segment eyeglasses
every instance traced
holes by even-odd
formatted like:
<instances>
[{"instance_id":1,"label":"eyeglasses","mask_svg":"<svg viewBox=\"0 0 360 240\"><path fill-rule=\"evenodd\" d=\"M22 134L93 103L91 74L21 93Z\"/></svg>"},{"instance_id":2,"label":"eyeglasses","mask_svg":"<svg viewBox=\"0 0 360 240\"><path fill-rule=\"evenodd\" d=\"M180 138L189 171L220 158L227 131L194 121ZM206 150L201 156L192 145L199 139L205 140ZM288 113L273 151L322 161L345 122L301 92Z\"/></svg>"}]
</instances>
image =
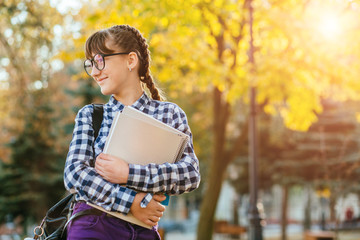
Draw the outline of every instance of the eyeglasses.
<instances>
[{"instance_id":1,"label":"eyeglasses","mask_svg":"<svg viewBox=\"0 0 360 240\"><path fill-rule=\"evenodd\" d=\"M100 71L104 69L105 67L105 60L104 58L108 56L119 55L125 54L129 54L129 52L122 52L122 53L104 54L97 54L91 59L86 59L84 62L84 68L86 72L90 77L91 75L92 69L94 65Z\"/></svg>"}]
</instances>

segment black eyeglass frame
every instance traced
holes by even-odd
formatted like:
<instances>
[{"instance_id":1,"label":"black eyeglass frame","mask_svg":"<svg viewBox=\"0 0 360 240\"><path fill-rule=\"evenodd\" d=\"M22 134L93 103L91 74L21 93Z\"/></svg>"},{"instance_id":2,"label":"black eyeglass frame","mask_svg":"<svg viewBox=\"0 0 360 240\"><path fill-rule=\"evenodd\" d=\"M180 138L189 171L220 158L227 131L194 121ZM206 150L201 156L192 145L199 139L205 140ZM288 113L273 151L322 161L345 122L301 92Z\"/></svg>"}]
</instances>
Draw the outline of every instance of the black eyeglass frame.
<instances>
[{"instance_id":1,"label":"black eyeglass frame","mask_svg":"<svg viewBox=\"0 0 360 240\"><path fill-rule=\"evenodd\" d=\"M96 54L93 58L89 59L86 59L84 62L84 66L83 66L86 73L90 76L91 76L91 73L87 72L86 67L86 62L89 60L91 63L91 67L92 69L95 64L96 69L99 69L97 70L102 71L105 67L105 57L110 56L119 55L128 54L131 52L119 52L121 53L104 54L100 53ZM104 64L102 68L100 69L97 65L96 61L94 61L94 58L98 55L100 55L102 57Z\"/></svg>"}]
</instances>

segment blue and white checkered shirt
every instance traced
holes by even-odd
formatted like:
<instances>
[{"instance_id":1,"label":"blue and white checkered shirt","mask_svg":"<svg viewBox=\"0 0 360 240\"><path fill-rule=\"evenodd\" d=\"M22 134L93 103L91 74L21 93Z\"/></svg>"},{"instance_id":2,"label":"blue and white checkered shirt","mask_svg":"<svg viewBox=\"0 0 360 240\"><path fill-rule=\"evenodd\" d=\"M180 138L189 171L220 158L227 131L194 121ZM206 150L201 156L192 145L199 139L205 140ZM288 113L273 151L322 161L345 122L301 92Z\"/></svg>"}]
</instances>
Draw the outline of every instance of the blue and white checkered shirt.
<instances>
[{"instance_id":1,"label":"blue and white checkered shirt","mask_svg":"<svg viewBox=\"0 0 360 240\"><path fill-rule=\"evenodd\" d=\"M150 99L145 93L131 106L191 136L180 160L174 164L167 163L159 165L155 164L150 164L145 166L132 164L129 164L129 176L126 186L111 183L101 177L89 163L94 158L93 153L94 133L92 123L93 106L91 104L84 107L79 111L76 117L72 141L71 140L64 171L64 182L67 190L75 190L77 193L77 200L82 200L94 203L104 208L109 211L117 211L126 214L129 212L132 203L136 194L134 190L152 193L166 193L174 195L192 191L198 187L200 182L199 163L193 149L192 136L190 129L188 125L186 116L182 109L173 103L157 101ZM104 110L103 121L97 138L94 145L95 151L95 156L99 155L103 150L115 113L123 110L124 105L118 101L112 96L109 101L104 106ZM151 199L149 194L143 199L142 206L146 206Z\"/></svg>"}]
</instances>

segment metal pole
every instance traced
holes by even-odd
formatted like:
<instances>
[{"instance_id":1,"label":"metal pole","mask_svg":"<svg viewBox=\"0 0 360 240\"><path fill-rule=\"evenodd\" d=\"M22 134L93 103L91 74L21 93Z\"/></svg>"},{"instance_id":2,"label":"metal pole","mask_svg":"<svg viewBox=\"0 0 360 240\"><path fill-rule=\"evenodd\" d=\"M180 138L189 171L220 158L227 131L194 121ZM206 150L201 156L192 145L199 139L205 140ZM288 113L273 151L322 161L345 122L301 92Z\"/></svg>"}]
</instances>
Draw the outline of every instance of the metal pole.
<instances>
[{"instance_id":1,"label":"metal pole","mask_svg":"<svg viewBox=\"0 0 360 240\"><path fill-rule=\"evenodd\" d=\"M248 215L249 225L248 233L249 235L249 240L262 240L262 228L260 222L261 221L257 205L258 178L257 167L257 145L256 122L256 89L253 83L251 83L250 96L250 103L249 136L249 173L250 195L250 203ZM249 61L251 65L254 71L255 65L254 55L253 34L253 13L252 0L248 0L250 33L250 42Z\"/></svg>"}]
</instances>

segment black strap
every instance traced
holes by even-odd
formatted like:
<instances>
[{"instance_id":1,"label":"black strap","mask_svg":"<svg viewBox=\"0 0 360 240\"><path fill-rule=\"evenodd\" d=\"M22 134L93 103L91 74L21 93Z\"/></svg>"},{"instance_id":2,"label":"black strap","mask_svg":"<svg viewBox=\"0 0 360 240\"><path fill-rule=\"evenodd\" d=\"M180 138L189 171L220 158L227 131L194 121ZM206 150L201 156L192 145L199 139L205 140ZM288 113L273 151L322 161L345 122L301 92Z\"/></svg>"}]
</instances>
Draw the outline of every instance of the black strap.
<instances>
[{"instance_id":1,"label":"black strap","mask_svg":"<svg viewBox=\"0 0 360 240\"><path fill-rule=\"evenodd\" d=\"M94 110L92 116L92 121L94 133L94 140L97 138L101 125L103 118L103 104L92 104ZM101 215L102 213L101 211L92 208L92 209L83 210L72 215L67 221L62 231L66 231L66 229L69 223L73 220L81 216L88 215ZM90 166L94 167L94 160L90 162ZM95 155L94 144L93 146L93 152ZM62 232L63 236L64 232Z\"/></svg>"},{"instance_id":2,"label":"black strap","mask_svg":"<svg viewBox=\"0 0 360 240\"><path fill-rule=\"evenodd\" d=\"M103 118L103 104L92 104L94 110L92 115L92 119L94 134L94 140L97 138L101 125ZM91 160L90 161L90 166L93 167L95 166L95 158ZM95 155L94 143L92 147L93 148L93 152Z\"/></svg>"},{"instance_id":3,"label":"black strap","mask_svg":"<svg viewBox=\"0 0 360 240\"><path fill-rule=\"evenodd\" d=\"M92 104L94 110L92 115L92 119L94 134L94 139L96 139L98 135L101 125L103 118L103 104ZM100 215L104 213L96 209L92 208L92 209L83 210L74 214L70 217L69 218L62 229L61 235L60 239L63 239L63 236L69 223L73 220L81 216L88 215ZM46 219L47 215L46 215L42 222L39 226L34 229L34 239L38 239L44 234L44 230L43 226L45 222L44 220ZM70 208L74 208L73 207L75 203L73 200L74 194L70 194L70 195L63 199L62 201L66 200L67 201L72 201ZM90 166L94 167L94 160L90 162ZM95 153L94 148L94 143L93 146L93 153ZM41 231L38 233L35 231L37 230Z\"/></svg>"},{"instance_id":4,"label":"black strap","mask_svg":"<svg viewBox=\"0 0 360 240\"><path fill-rule=\"evenodd\" d=\"M94 139L96 139L98 135L101 125L103 118L103 104L92 104L94 110L92 116L92 120L94 132Z\"/></svg>"}]
</instances>

